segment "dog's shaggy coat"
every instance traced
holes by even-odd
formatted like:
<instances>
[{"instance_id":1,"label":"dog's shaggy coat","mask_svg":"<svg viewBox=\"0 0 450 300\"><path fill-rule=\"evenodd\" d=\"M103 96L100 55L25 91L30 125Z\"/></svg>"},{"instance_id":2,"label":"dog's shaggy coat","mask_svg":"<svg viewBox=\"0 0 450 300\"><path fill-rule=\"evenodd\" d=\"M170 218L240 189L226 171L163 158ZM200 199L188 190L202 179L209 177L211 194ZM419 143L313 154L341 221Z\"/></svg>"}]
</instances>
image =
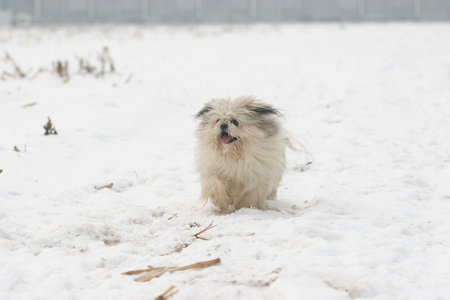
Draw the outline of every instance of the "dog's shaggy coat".
<instances>
[{"instance_id":1,"label":"dog's shaggy coat","mask_svg":"<svg viewBox=\"0 0 450 300\"><path fill-rule=\"evenodd\" d=\"M259 209L266 209L266 199L272 200L276 199L277 189L285 169L285 155L286 147L292 147L287 133L283 128L280 122L280 113L272 106L250 96L244 96L231 101L231 99L214 99L206 104L195 117L201 120L196 133L198 141L196 154L197 166L202 187L201 197L204 202L210 201L222 211L231 211L246 207L255 207Z\"/></svg>"}]
</instances>

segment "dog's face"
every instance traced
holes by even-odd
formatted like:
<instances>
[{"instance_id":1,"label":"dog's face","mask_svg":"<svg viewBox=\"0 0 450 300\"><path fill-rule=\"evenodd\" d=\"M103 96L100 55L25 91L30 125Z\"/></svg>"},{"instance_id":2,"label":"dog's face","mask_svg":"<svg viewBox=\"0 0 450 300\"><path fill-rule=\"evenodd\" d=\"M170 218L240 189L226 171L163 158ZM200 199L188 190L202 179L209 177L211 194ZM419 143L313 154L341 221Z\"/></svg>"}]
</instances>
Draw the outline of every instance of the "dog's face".
<instances>
[{"instance_id":1,"label":"dog's face","mask_svg":"<svg viewBox=\"0 0 450 300\"><path fill-rule=\"evenodd\" d=\"M232 153L242 154L245 148L259 143L263 143L265 139L275 135L279 132L280 128L278 118L280 114L275 108L258 100L253 97L241 97L232 101L229 99L214 99L207 103L205 105L196 116L201 122L197 130L196 135L199 141L200 145L211 147L225 153L232 149Z\"/></svg>"}]
</instances>

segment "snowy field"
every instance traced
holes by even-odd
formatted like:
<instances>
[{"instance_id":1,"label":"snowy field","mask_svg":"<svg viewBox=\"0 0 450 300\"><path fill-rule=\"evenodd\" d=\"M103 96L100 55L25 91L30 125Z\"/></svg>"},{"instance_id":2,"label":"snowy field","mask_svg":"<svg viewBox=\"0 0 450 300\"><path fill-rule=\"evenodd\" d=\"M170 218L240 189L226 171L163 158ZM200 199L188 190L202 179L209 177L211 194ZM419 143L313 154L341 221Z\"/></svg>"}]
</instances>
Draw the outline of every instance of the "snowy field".
<instances>
[{"instance_id":1,"label":"snowy field","mask_svg":"<svg viewBox=\"0 0 450 300\"><path fill-rule=\"evenodd\" d=\"M450 299L450 24L405 24L339 24L269 26L127 27L0 29L0 256L0 299L153 299L174 285L176 291L169 299ZM270 202L270 210L245 209L222 215L212 206L199 203L200 185L194 162L194 116L209 99L253 94L283 110L286 128L309 149L315 161L306 167L304 154L288 152L288 168L279 190L279 200ZM207 268L167 273L148 282L135 282L136 276L126 276L121 273L148 267L177 267L219 258L222 262ZM83 57L99 68L98 53L108 45L116 72L110 75L79 74L77 58ZM53 61L69 61L69 78L60 78L51 72ZM7 51L27 77L19 78L11 62L4 59ZM43 135L48 116L59 134ZM196 238L211 222L216 225Z\"/></svg>"}]
</instances>

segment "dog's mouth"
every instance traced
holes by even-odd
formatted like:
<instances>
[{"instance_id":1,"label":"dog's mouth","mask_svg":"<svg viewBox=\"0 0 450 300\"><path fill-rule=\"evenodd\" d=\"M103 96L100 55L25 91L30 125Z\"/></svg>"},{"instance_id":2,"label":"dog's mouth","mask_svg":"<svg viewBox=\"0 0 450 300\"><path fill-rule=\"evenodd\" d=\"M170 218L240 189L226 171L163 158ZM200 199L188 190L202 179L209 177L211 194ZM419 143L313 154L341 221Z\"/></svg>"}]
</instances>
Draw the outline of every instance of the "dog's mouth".
<instances>
[{"instance_id":1,"label":"dog's mouth","mask_svg":"<svg viewBox=\"0 0 450 300\"><path fill-rule=\"evenodd\" d=\"M227 144L229 144L237 140L237 138L235 137L233 137L226 133L222 133L221 135L221 139L222 143Z\"/></svg>"}]
</instances>

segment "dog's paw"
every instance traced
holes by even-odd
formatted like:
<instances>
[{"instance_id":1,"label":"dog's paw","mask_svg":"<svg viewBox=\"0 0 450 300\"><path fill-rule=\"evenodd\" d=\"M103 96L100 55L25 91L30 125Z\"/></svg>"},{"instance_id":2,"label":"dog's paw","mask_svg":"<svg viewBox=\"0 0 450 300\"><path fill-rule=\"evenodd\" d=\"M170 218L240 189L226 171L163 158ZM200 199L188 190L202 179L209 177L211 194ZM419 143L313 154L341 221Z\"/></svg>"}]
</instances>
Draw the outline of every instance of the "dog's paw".
<instances>
[{"instance_id":1,"label":"dog's paw","mask_svg":"<svg viewBox=\"0 0 450 300\"><path fill-rule=\"evenodd\" d=\"M279 212L283 214L284 215L294 215L298 213L302 209L295 204L285 202L277 200L267 200L266 205L267 203L267 210L271 210Z\"/></svg>"}]
</instances>

